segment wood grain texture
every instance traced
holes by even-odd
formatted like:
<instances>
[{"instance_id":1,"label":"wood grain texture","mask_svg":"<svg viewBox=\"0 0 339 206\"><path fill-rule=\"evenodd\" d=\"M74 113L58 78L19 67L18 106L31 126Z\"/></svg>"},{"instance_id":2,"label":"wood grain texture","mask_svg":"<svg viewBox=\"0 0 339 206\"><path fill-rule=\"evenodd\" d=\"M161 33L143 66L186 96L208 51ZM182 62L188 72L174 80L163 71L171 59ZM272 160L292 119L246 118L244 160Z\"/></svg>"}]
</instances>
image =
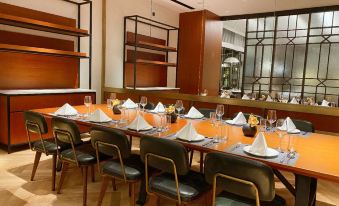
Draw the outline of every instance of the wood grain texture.
<instances>
[{"instance_id":1,"label":"wood grain texture","mask_svg":"<svg viewBox=\"0 0 339 206\"><path fill-rule=\"evenodd\" d=\"M35 47L51 49L67 51L74 51L74 41L59 39L46 37L27 34L1 30L0 33L0 44L5 44L18 45L31 47Z\"/></svg>"},{"instance_id":2,"label":"wood grain texture","mask_svg":"<svg viewBox=\"0 0 339 206\"><path fill-rule=\"evenodd\" d=\"M13 14L19 17L29 18L32 19L49 22L56 24L63 25L71 27L76 27L76 20L71 18L68 18L48 13L30 9L0 2L0 13L6 14L13 15Z\"/></svg>"},{"instance_id":3,"label":"wood grain texture","mask_svg":"<svg viewBox=\"0 0 339 206\"><path fill-rule=\"evenodd\" d=\"M45 89L52 88L54 89L59 88L77 88L78 84L78 67L79 59L75 58L49 56L33 54L2 52L0 50L0 60L2 69L0 71L0 89Z\"/></svg>"},{"instance_id":4,"label":"wood grain texture","mask_svg":"<svg viewBox=\"0 0 339 206\"><path fill-rule=\"evenodd\" d=\"M203 11L198 11L194 12L180 13L179 26L179 46L178 55L177 82L177 86L180 90L181 93L194 94L198 94L201 81L201 74L203 58L203 50L204 26Z\"/></svg>"},{"instance_id":5,"label":"wood grain texture","mask_svg":"<svg viewBox=\"0 0 339 206\"><path fill-rule=\"evenodd\" d=\"M8 105L7 97L2 95L0 95L0 131L0 143L5 144L9 143L8 142L8 118L9 114L7 109Z\"/></svg>"},{"instance_id":6,"label":"wood grain texture","mask_svg":"<svg viewBox=\"0 0 339 206\"><path fill-rule=\"evenodd\" d=\"M205 89L208 89L210 95L217 95L219 91L220 71L221 46L222 30L222 24L218 16L206 10L193 12L181 13L179 22L180 26L179 35L179 54L177 76L177 87L181 88L181 93L198 94Z\"/></svg>"},{"instance_id":7,"label":"wood grain texture","mask_svg":"<svg viewBox=\"0 0 339 206\"><path fill-rule=\"evenodd\" d=\"M165 40L158 38L148 36L140 34L137 34L136 38L136 42L138 43L143 42L151 43L161 45L166 45L166 40ZM135 43L135 33L131 32L126 32L126 43Z\"/></svg>"},{"instance_id":8,"label":"wood grain texture","mask_svg":"<svg viewBox=\"0 0 339 206\"><path fill-rule=\"evenodd\" d=\"M164 86L164 88L167 84L167 69L160 66L160 67L156 65L151 65L137 64L136 74L137 76L136 83L136 87L143 87L160 86ZM126 63L125 66L125 85L128 87L133 87L134 81L134 64L130 63Z\"/></svg>"}]
</instances>

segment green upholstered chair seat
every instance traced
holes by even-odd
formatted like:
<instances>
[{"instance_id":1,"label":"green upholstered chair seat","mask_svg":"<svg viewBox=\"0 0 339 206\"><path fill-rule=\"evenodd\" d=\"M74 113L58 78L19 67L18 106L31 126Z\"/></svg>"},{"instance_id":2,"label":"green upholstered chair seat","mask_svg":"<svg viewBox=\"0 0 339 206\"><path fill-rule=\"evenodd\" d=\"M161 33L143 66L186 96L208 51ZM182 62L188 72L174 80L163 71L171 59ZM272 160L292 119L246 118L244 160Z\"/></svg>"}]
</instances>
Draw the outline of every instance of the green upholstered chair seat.
<instances>
[{"instance_id":1,"label":"green upholstered chair seat","mask_svg":"<svg viewBox=\"0 0 339 206\"><path fill-rule=\"evenodd\" d=\"M125 172L127 180L136 180L141 178L144 172L144 164L140 161L140 156L136 155L131 155L131 156L123 161L124 165ZM102 165L103 173L107 174L111 176L116 177L123 179L123 174L121 166L119 160L111 160L106 162Z\"/></svg>"},{"instance_id":2,"label":"green upholstered chair seat","mask_svg":"<svg viewBox=\"0 0 339 206\"><path fill-rule=\"evenodd\" d=\"M61 152L61 157L62 159L66 159L75 160L75 158L77 158L78 163L81 165L91 165L96 163L96 153L91 144L83 144L81 145L76 147L75 149L76 157L75 157L74 158L74 153L72 149L67 149Z\"/></svg>"},{"instance_id":3,"label":"green upholstered chair seat","mask_svg":"<svg viewBox=\"0 0 339 206\"><path fill-rule=\"evenodd\" d=\"M253 200L239 196L226 192L222 192L216 199L216 206L256 206L255 200ZM285 200L281 197L277 195L275 195L275 197L272 201L268 202L261 201L260 204L260 205L265 206L285 206L286 204Z\"/></svg>"},{"instance_id":4,"label":"green upholstered chair seat","mask_svg":"<svg viewBox=\"0 0 339 206\"><path fill-rule=\"evenodd\" d=\"M179 177L179 185L180 195L183 201L187 202L198 198L201 194L205 192L211 187L205 182L203 174L193 171L189 171L187 175ZM163 173L163 174L151 177L149 183L151 191L153 191L176 199L177 195L175 182L174 175L167 173Z\"/></svg>"},{"instance_id":5,"label":"green upholstered chair seat","mask_svg":"<svg viewBox=\"0 0 339 206\"><path fill-rule=\"evenodd\" d=\"M39 141L34 142L33 146L33 150L40 151L40 152L44 152L44 147L45 146L46 151L50 154L56 154L57 152L57 146L54 142L46 140L43 140L43 142L39 140ZM44 146L42 145L44 144Z\"/></svg>"}]
</instances>

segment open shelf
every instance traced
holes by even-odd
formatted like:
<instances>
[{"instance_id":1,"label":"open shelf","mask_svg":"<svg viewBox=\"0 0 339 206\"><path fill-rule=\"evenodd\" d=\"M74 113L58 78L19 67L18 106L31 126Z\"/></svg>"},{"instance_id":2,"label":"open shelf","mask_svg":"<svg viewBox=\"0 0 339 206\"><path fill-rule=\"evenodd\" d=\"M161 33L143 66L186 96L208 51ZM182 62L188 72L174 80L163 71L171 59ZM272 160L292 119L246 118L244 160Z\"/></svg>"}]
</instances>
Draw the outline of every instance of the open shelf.
<instances>
[{"instance_id":1,"label":"open shelf","mask_svg":"<svg viewBox=\"0 0 339 206\"><path fill-rule=\"evenodd\" d=\"M73 36L78 36L80 37L89 36L89 34L87 30L80 29L73 27L46 22L38 20L32 19L16 16L0 13L0 24L2 24L19 27L38 30L43 31L61 34Z\"/></svg>"},{"instance_id":2,"label":"open shelf","mask_svg":"<svg viewBox=\"0 0 339 206\"><path fill-rule=\"evenodd\" d=\"M136 46L140 48L143 48L153 50L168 52L176 52L177 50L176 48L163 45L153 43L142 41L138 41L138 43L136 44L133 42L127 42L126 45L132 46Z\"/></svg>"},{"instance_id":3,"label":"open shelf","mask_svg":"<svg viewBox=\"0 0 339 206\"><path fill-rule=\"evenodd\" d=\"M16 45L4 44L0 44L0 51L8 51L26 53L45 54L45 55L60 56L70 57L81 58L88 58L85 53L76 52L59 50L42 48Z\"/></svg>"},{"instance_id":4,"label":"open shelf","mask_svg":"<svg viewBox=\"0 0 339 206\"><path fill-rule=\"evenodd\" d=\"M158 61L147 60L141 59L136 59L136 62L134 63L141 64L156 65L161 66L165 66L176 67L176 65L177 64L173 63ZM132 64L135 62L130 62L130 61L126 63L132 63Z\"/></svg>"}]
</instances>

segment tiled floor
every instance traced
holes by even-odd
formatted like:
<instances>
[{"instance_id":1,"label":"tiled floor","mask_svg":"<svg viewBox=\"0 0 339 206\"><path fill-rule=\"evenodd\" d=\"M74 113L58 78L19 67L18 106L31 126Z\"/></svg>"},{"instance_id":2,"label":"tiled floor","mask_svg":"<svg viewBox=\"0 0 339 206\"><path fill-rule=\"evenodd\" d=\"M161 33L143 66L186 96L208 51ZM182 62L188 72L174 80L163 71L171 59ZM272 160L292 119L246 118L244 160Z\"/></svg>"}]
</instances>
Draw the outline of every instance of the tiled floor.
<instances>
[{"instance_id":1,"label":"tiled floor","mask_svg":"<svg viewBox=\"0 0 339 206\"><path fill-rule=\"evenodd\" d=\"M82 182L80 169L73 168L68 172L63 186L62 193L58 195L50 190L51 180L51 157L47 157L43 155L36 174L35 181L31 182L30 178L34 157L34 152L27 150L13 153L8 155L5 151L0 150L0 205L7 206L38 205L36 206L55 205L59 206L66 205L82 205ZM324 181L319 181L317 199L318 199L317 206L328 206L339 205L339 184L332 183ZM109 187L106 194L103 205L124 206L129 206L128 186L120 183L118 185L118 191L115 192ZM97 181L93 183L89 180L88 183L88 205L96 205L97 200L101 184L99 175L97 174ZM289 194L287 190L277 181L277 193L285 198L289 205L293 205L293 196ZM165 200L161 200L159 205L176 205ZM294 177L291 175L286 175L290 178ZM195 205L204 205L204 203L200 203ZM137 142L133 147L138 147ZM57 173L57 183L59 175ZM197 166L197 162L195 162L195 167Z\"/></svg>"}]
</instances>

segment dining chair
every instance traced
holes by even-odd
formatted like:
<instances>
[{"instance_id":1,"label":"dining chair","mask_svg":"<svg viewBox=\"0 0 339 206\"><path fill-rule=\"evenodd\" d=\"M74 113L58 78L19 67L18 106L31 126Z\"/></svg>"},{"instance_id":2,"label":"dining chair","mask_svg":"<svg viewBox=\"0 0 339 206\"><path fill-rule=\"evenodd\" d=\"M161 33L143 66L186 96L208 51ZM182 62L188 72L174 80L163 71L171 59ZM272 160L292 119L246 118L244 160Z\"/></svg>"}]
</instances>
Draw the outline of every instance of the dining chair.
<instances>
[{"instance_id":1,"label":"dining chair","mask_svg":"<svg viewBox=\"0 0 339 206\"><path fill-rule=\"evenodd\" d=\"M206 181L213 186L213 194L212 205L220 206L227 205L252 206L254 205L259 206L259 205L272 206L285 206L286 204L285 200L281 197L275 194L275 186L273 170L268 166L260 162L239 157L232 155L213 152L215 153L208 153L205 158L205 172L204 170ZM217 189L222 192L216 197Z\"/></svg>"},{"instance_id":2,"label":"dining chair","mask_svg":"<svg viewBox=\"0 0 339 206\"><path fill-rule=\"evenodd\" d=\"M92 145L96 151L97 160L97 164L99 172L103 178L101 189L97 205L100 206L102 203L107 187L109 181L112 181L113 188L114 192L116 189L115 180L117 179L129 184L130 188L130 205L134 206L136 201L135 196L135 187L136 183L140 181L144 181L144 164L142 163L139 155L131 154L131 150L129 144L127 136L122 132L115 129L98 127L93 127L90 132ZM100 153L105 155L111 159L107 159L104 163L100 164ZM141 188L145 186L144 184L141 184Z\"/></svg>"},{"instance_id":3,"label":"dining chair","mask_svg":"<svg viewBox=\"0 0 339 206\"><path fill-rule=\"evenodd\" d=\"M292 119L293 123L295 124L296 128L304 132L309 132L314 133L315 131L313 123L309 122L310 121L296 119Z\"/></svg>"},{"instance_id":4,"label":"dining chair","mask_svg":"<svg viewBox=\"0 0 339 206\"><path fill-rule=\"evenodd\" d=\"M147 110L153 110L155 107L154 103L150 102L148 102L145 107L144 109Z\"/></svg>"},{"instance_id":5,"label":"dining chair","mask_svg":"<svg viewBox=\"0 0 339 206\"><path fill-rule=\"evenodd\" d=\"M35 112L29 111L25 111L24 116L26 132L30 149L35 152L35 157L32 171L31 176L31 181L33 181L42 153L43 153L47 156L52 155L52 191L56 190L55 189L56 166L57 162L57 146L53 138L51 139L43 139L43 135L48 134L48 128L47 123L44 117L40 114ZM32 141L32 135L38 135L38 141Z\"/></svg>"},{"instance_id":6,"label":"dining chair","mask_svg":"<svg viewBox=\"0 0 339 206\"><path fill-rule=\"evenodd\" d=\"M215 109L203 108L199 108L199 110L198 108L199 112L203 114L205 118L210 118L210 113L212 112L216 112L216 110Z\"/></svg>"},{"instance_id":7,"label":"dining chair","mask_svg":"<svg viewBox=\"0 0 339 206\"><path fill-rule=\"evenodd\" d=\"M81 168L82 175L83 181L83 205L86 205L87 201L87 183L88 169L90 166L91 172L91 178L93 183L95 180L94 166L97 162L96 153L92 146L88 143L84 143L81 139L80 131L78 127L74 121L68 119L57 117L52 117L52 126L56 144L58 146L61 144L66 144L70 145L70 148L62 151L57 147L57 152L60 159L62 163L62 168L59 182L57 190L57 193L60 194L62 185L64 181L67 170L70 165L74 165L77 167Z\"/></svg>"},{"instance_id":8,"label":"dining chair","mask_svg":"<svg viewBox=\"0 0 339 206\"><path fill-rule=\"evenodd\" d=\"M146 192L158 198L161 197L174 201L179 205L185 205L198 200L209 190L210 186L205 182L203 174L189 169L188 160L188 154L186 148L181 144L177 142L165 139L149 137L142 137L140 144L140 155L145 164ZM160 173L153 175L149 178L149 166L160 171Z\"/></svg>"}]
</instances>

